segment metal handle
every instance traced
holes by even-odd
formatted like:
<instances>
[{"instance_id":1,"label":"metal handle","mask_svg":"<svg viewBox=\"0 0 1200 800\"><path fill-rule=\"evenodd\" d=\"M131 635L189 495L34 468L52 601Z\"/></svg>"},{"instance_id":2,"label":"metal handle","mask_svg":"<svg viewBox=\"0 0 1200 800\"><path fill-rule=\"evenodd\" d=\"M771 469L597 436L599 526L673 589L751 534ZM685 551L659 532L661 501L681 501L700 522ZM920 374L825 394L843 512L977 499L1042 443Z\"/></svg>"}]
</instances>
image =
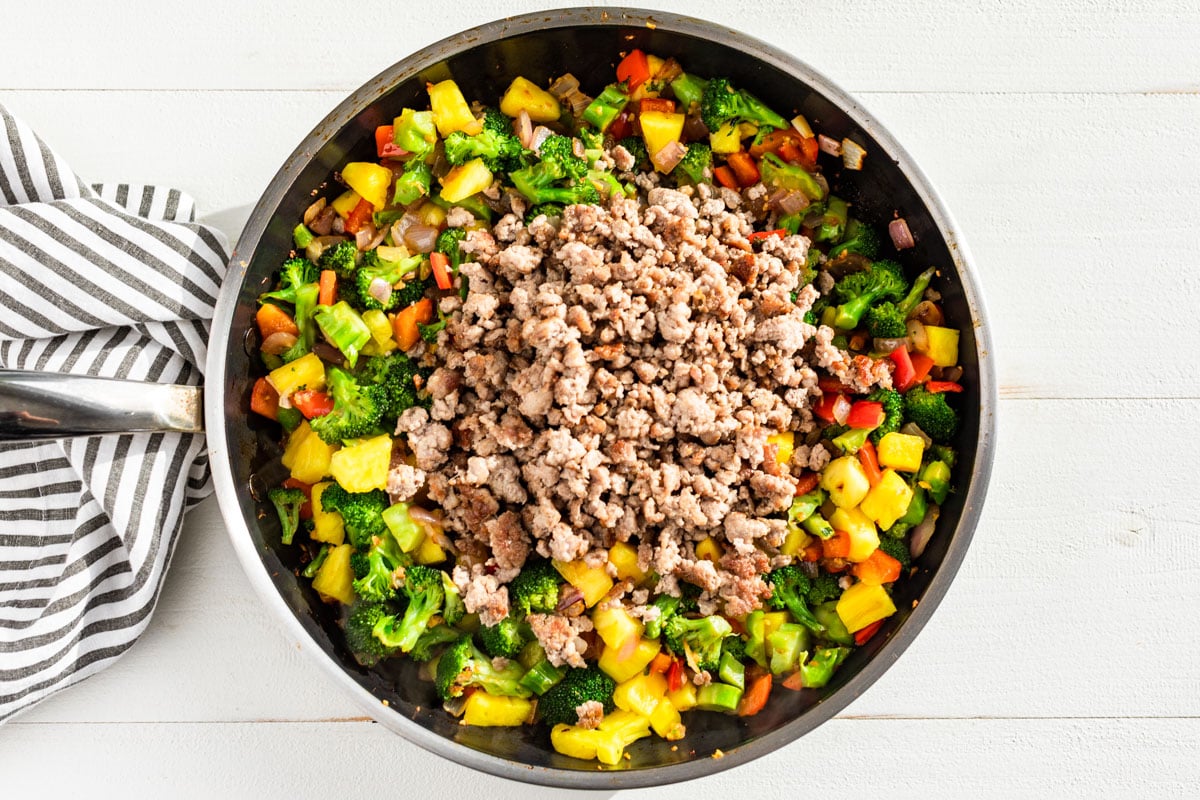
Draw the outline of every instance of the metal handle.
<instances>
[{"instance_id":1,"label":"metal handle","mask_svg":"<svg viewBox=\"0 0 1200 800\"><path fill-rule=\"evenodd\" d=\"M148 432L201 432L203 428L201 387L157 384L134 381L29 371L0 370L0 441L29 441L117 433Z\"/></svg>"}]
</instances>

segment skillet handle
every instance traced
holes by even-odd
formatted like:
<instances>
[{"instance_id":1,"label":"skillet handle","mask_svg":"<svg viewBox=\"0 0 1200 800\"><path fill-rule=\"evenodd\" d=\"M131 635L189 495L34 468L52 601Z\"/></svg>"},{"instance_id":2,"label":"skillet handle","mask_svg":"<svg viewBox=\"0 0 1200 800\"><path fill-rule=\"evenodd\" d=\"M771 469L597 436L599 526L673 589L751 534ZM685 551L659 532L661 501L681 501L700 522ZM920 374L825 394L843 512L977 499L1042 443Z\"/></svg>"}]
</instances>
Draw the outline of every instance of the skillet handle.
<instances>
[{"instance_id":1,"label":"skillet handle","mask_svg":"<svg viewBox=\"0 0 1200 800\"><path fill-rule=\"evenodd\" d=\"M0 370L0 441L33 441L117 433L150 432L203 432L202 389L196 386L155 384L144 382L19 370Z\"/></svg>"}]
</instances>

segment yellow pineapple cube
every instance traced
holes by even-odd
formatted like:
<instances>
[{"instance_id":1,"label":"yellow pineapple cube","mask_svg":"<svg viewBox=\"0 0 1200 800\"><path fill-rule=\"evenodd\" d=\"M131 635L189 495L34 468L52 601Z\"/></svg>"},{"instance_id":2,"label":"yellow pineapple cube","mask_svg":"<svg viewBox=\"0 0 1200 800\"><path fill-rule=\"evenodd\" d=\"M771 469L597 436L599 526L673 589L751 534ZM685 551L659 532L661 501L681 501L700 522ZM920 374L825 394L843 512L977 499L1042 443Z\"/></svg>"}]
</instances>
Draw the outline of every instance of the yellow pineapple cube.
<instances>
[{"instance_id":1,"label":"yellow pineapple cube","mask_svg":"<svg viewBox=\"0 0 1200 800\"><path fill-rule=\"evenodd\" d=\"M303 421L289 436L286 448L281 459L283 466L289 469L292 477L305 483L313 484L330 475L332 460L338 446L326 443L313 433L307 421Z\"/></svg>"},{"instance_id":2,"label":"yellow pineapple cube","mask_svg":"<svg viewBox=\"0 0 1200 800\"><path fill-rule=\"evenodd\" d=\"M481 158L476 158L452 169L441 178L442 188L441 193L442 199L449 203L455 203L463 200L490 187L493 180L493 175Z\"/></svg>"},{"instance_id":3,"label":"yellow pineapple cube","mask_svg":"<svg viewBox=\"0 0 1200 800\"><path fill-rule=\"evenodd\" d=\"M854 633L881 619L888 617L897 611L891 598L882 586L858 583L853 585L842 594L836 605L836 612L850 633Z\"/></svg>"},{"instance_id":4,"label":"yellow pineapple cube","mask_svg":"<svg viewBox=\"0 0 1200 800\"><path fill-rule=\"evenodd\" d=\"M617 707L646 716L652 716L660 702L666 700L667 680L663 675L656 673L639 674L619 684L615 689L613 700Z\"/></svg>"},{"instance_id":5,"label":"yellow pineapple cube","mask_svg":"<svg viewBox=\"0 0 1200 800\"><path fill-rule=\"evenodd\" d=\"M267 379L281 397L288 397L298 389L305 388L312 390L320 390L326 387L325 365L315 353L309 353L270 372Z\"/></svg>"},{"instance_id":6,"label":"yellow pineapple cube","mask_svg":"<svg viewBox=\"0 0 1200 800\"><path fill-rule=\"evenodd\" d=\"M475 691L466 699L463 720L466 725L486 727L514 727L523 725L531 719L533 711L533 703L529 699L517 697L503 697L491 695L484 691Z\"/></svg>"},{"instance_id":7,"label":"yellow pineapple cube","mask_svg":"<svg viewBox=\"0 0 1200 800\"><path fill-rule=\"evenodd\" d=\"M867 559L873 551L877 549L879 545L878 533L874 522L858 508L845 509L840 507L830 518L829 522L835 530L842 531L848 534L850 538L850 548L847 560L854 562L859 562Z\"/></svg>"},{"instance_id":8,"label":"yellow pineapple cube","mask_svg":"<svg viewBox=\"0 0 1200 800\"><path fill-rule=\"evenodd\" d=\"M715 564L719 562L723 553L723 549L714 537L709 536L696 545L696 555L698 559L707 560Z\"/></svg>"},{"instance_id":9,"label":"yellow pineapple cube","mask_svg":"<svg viewBox=\"0 0 1200 800\"><path fill-rule=\"evenodd\" d=\"M479 122L472 113L469 106L456 82L452 80L445 80L435 84L429 84L427 88L430 99L430 107L439 133L443 138L456 131L463 131L469 134L478 134L482 128Z\"/></svg>"},{"instance_id":10,"label":"yellow pineapple cube","mask_svg":"<svg viewBox=\"0 0 1200 800\"><path fill-rule=\"evenodd\" d=\"M628 653L612 647L605 647L598 663L599 668L619 684L642 672L659 653L661 648L657 640L640 639L632 648L628 648Z\"/></svg>"},{"instance_id":11,"label":"yellow pineapple cube","mask_svg":"<svg viewBox=\"0 0 1200 800\"><path fill-rule=\"evenodd\" d=\"M681 712L690 710L696 707L697 703L697 687L690 681L685 681L683 685L678 689L667 692L667 698L676 709Z\"/></svg>"},{"instance_id":12,"label":"yellow pineapple cube","mask_svg":"<svg viewBox=\"0 0 1200 800\"><path fill-rule=\"evenodd\" d=\"M612 588L614 584L612 579L603 568L592 567L582 560L570 562L562 562L554 560L553 565L566 581L576 588L583 594L585 606L590 608L606 595Z\"/></svg>"},{"instance_id":13,"label":"yellow pineapple cube","mask_svg":"<svg viewBox=\"0 0 1200 800\"><path fill-rule=\"evenodd\" d=\"M354 550L353 546L347 543L331 548L313 580L313 588L323 597L333 599L347 605L353 604L356 598L353 586L354 575L350 565L350 557Z\"/></svg>"},{"instance_id":14,"label":"yellow pineapple cube","mask_svg":"<svg viewBox=\"0 0 1200 800\"><path fill-rule=\"evenodd\" d=\"M906 512L914 492L895 470L889 468L884 471L878 484L874 486L861 503L859 509L882 529L887 530Z\"/></svg>"},{"instance_id":15,"label":"yellow pineapple cube","mask_svg":"<svg viewBox=\"0 0 1200 800\"><path fill-rule=\"evenodd\" d=\"M821 476L821 485L829 494L829 499L840 508L852 508L858 505L870 490L870 482L859 460L855 456L847 455L834 460L827 465Z\"/></svg>"},{"instance_id":16,"label":"yellow pineapple cube","mask_svg":"<svg viewBox=\"0 0 1200 800\"><path fill-rule=\"evenodd\" d=\"M924 441L918 436L893 432L884 435L879 441L877 449L878 461L882 467L889 467L898 471L915 472L920 469L924 450Z\"/></svg>"},{"instance_id":17,"label":"yellow pineapple cube","mask_svg":"<svg viewBox=\"0 0 1200 800\"><path fill-rule=\"evenodd\" d=\"M686 734L686 727L682 722L679 710L675 707L669 699L662 698L650 715L650 725L656 734L669 741L675 741L683 738Z\"/></svg>"},{"instance_id":18,"label":"yellow pineapple cube","mask_svg":"<svg viewBox=\"0 0 1200 800\"><path fill-rule=\"evenodd\" d=\"M625 542L617 542L609 550L609 561L616 569L618 578L622 580L630 580L636 585L641 584L646 578L646 574L638 565L638 552L636 548Z\"/></svg>"},{"instance_id":19,"label":"yellow pineapple cube","mask_svg":"<svg viewBox=\"0 0 1200 800\"><path fill-rule=\"evenodd\" d=\"M343 519L340 513L336 511L326 511L321 504L321 496L327 487L334 485L330 482L322 482L314 484L311 491L311 503L313 514L314 527L310 535L311 539L335 545L343 544L345 536Z\"/></svg>"},{"instance_id":20,"label":"yellow pineapple cube","mask_svg":"<svg viewBox=\"0 0 1200 800\"><path fill-rule=\"evenodd\" d=\"M595 609L592 614L592 619L595 630L608 648L623 650L628 642L632 639L640 638L643 631L643 623L633 618L623 607L610 605Z\"/></svg>"},{"instance_id":21,"label":"yellow pineapple cube","mask_svg":"<svg viewBox=\"0 0 1200 800\"><path fill-rule=\"evenodd\" d=\"M501 99L499 107L502 113L513 118L517 117L522 109L526 111L533 122L557 122L562 114L560 105L552 94L523 77L517 77L512 82Z\"/></svg>"},{"instance_id":22,"label":"yellow pineapple cube","mask_svg":"<svg viewBox=\"0 0 1200 800\"><path fill-rule=\"evenodd\" d=\"M780 464L786 464L790 462L794 449L794 433L791 431L783 431L770 435L767 440L768 444L772 444L776 446L776 461Z\"/></svg>"}]
</instances>

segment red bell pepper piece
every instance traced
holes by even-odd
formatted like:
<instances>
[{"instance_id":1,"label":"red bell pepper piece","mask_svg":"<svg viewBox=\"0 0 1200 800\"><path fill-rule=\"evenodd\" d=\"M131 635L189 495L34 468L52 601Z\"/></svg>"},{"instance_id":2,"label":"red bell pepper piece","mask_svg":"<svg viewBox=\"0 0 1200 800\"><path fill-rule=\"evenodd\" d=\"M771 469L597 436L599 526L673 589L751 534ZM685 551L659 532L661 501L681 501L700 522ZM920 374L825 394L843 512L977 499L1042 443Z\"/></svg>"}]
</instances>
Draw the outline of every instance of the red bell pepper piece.
<instances>
[{"instance_id":1,"label":"red bell pepper piece","mask_svg":"<svg viewBox=\"0 0 1200 800\"><path fill-rule=\"evenodd\" d=\"M291 404L307 419L312 419L332 413L334 405L333 398L324 392L316 390L302 389L294 392L291 396Z\"/></svg>"},{"instance_id":2,"label":"red bell pepper piece","mask_svg":"<svg viewBox=\"0 0 1200 800\"><path fill-rule=\"evenodd\" d=\"M651 77L647 55L639 49L634 49L619 63L616 69L616 74L618 81L627 82L630 93Z\"/></svg>"},{"instance_id":3,"label":"red bell pepper piece","mask_svg":"<svg viewBox=\"0 0 1200 800\"><path fill-rule=\"evenodd\" d=\"M617 140L625 138L634 134L633 126L631 116L628 112L623 111L615 118L608 128L607 133Z\"/></svg>"},{"instance_id":4,"label":"red bell pepper piece","mask_svg":"<svg viewBox=\"0 0 1200 800\"><path fill-rule=\"evenodd\" d=\"M818 140L814 137L803 137L800 141L801 158L800 165L810 169L815 168L820 150Z\"/></svg>"},{"instance_id":5,"label":"red bell pepper piece","mask_svg":"<svg viewBox=\"0 0 1200 800\"><path fill-rule=\"evenodd\" d=\"M372 204L365 199L360 199L358 203L352 211L345 221L344 226L345 230L350 233L357 233L365 224L371 220L373 209Z\"/></svg>"},{"instance_id":6,"label":"red bell pepper piece","mask_svg":"<svg viewBox=\"0 0 1200 800\"><path fill-rule=\"evenodd\" d=\"M742 187L748 187L757 183L760 178L759 170L753 158L744 151L728 154L726 161L728 165L733 171L737 179L738 184Z\"/></svg>"},{"instance_id":7,"label":"red bell pepper piece","mask_svg":"<svg viewBox=\"0 0 1200 800\"><path fill-rule=\"evenodd\" d=\"M430 253L430 262L432 270L438 288L444 290L452 289L452 279L450 273L450 261L448 256L442 252L434 251Z\"/></svg>"},{"instance_id":8,"label":"red bell pepper piece","mask_svg":"<svg viewBox=\"0 0 1200 800\"><path fill-rule=\"evenodd\" d=\"M882 625L883 620L879 620L861 629L854 634L854 640L855 644L860 646L864 644L872 638Z\"/></svg>"},{"instance_id":9,"label":"red bell pepper piece","mask_svg":"<svg viewBox=\"0 0 1200 800\"><path fill-rule=\"evenodd\" d=\"M729 166L724 166L716 167L713 171L714 177L723 187L735 190L739 189L738 181L733 171Z\"/></svg>"},{"instance_id":10,"label":"red bell pepper piece","mask_svg":"<svg viewBox=\"0 0 1200 800\"><path fill-rule=\"evenodd\" d=\"M846 421L847 425L851 428L859 428L874 429L883 423L885 416L882 403L873 401L860 400L853 403Z\"/></svg>"},{"instance_id":11,"label":"red bell pepper piece","mask_svg":"<svg viewBox=\"0 0 1200 800\"><path fill-rule=\"evenodd\" d=\"M818 379L818 385L823 393L834 393L853 394L852 387L831 376L820 376Z\"/></svg>"},{"instance_id":12,"label":"red bell pepper piece","mask_svg":"<svg viewBox=\"0 0 1200 800\"><path fill-rule=\"evenodd\" d=\"M882 474L874 444L868 439L860 448L857 455L872 488L882 480Z\"/></svg>"},{"instance_id":13,"label":"red bell pepper piece","mask_svg":"<svg viewBox=\"0 0 1200 800\"><path fill-rule=\"evenodd\" d=\"M682 687L686 679L684 668L684 661L680 658L674 658L671 664L667 671L668 691L676 691Z\"/></svg>"},{"instance_id":14,"label":"red bell pepper piece","mask_svg":"<svg viewBox=\"0 0 1200 800\"><path fill-rule=\"evenodd\" d=\"M957 393L963 391L963 387L959 383L950 381L935 381L931 380L925 383L925 389L931 393L953 392Z\"/></svg>"},{"instance_id":15,"label":"red bell pepper piece","mask_svg":"<svg viewBox=\"0 0 1200 800\"><path fill-rule=\"evenodd\" d=\"M786 229L781 228L768 231L756 231L748 236L748 240L752 242L765 239L776 236L781 237L787 235Z\"/></svg>"},{"instance_id":16,"label":"red bell pepper piece","mask_svg":"<svg viewBox=\"0 0 1200 800\"><path fill-rule=\"evenodd\" d=\"M797 478L795 492L796 495L803 495L813 491L819 485L820 479L820 474L812 471L806 471Z\"/></svg>"},{"instance_id":17,"label":"red bell pepper piece","mask_svg":"<svg viewBox=\"0 0 1200 800\"><path fill-rule=\"evenodd\" d=\"M915 353L910 356L913 365L914 375L913 381L914 385L925 381L934 365L933 360L930 356L919 353Z\"/></svg>"},{"instance_id":18,"label":"red bell pepper piece","mask_svg":"<svg viewBox=\"0 0 1200 800\"><path fill-rule=\"evenodd\" d=\"M825 392L820 401L813 409L813 413L821 419L827 422L835 422L835 406L841 398L844 402L844 395L839 393Z\"/></svg>"},{"instance_id":19,"label":"red bell pepper piece","mask_svg":"<svg viewBox=\"0 0 1200 800\"><path fill-rule=\"evenodd\" d=\"M906 346L902 345L894 350L889 356L896 366L893 375L893 386L899 392L905 392L914 385L916 381L914 367Z\"/></svg>"},{"instance_id":20,"label":"red bell pepper piece","mask_svg":"<svg viewBox=\"0 0 1200 800\"><path fill-rule=\"evenodd\" d=\"M252 411L272 420L277 420L277 416L279 404L279 395L265 377L259 377L253 386L251 394L250 407Z\"/></svg>"},{"instance_id":21,"label":"red bell pepper piece","mask_svg":"<svg viewBox=\"0 0 1200 800\"><path fill-rule=\"evenodd\" d=\"M377 149L377 154L380 159L391 158L398 159L408 155L408 152L396 145L394 141L394 125L385 125L383 126L378 126L375 131L375 138Z\"/></svg>"}]
</instances>

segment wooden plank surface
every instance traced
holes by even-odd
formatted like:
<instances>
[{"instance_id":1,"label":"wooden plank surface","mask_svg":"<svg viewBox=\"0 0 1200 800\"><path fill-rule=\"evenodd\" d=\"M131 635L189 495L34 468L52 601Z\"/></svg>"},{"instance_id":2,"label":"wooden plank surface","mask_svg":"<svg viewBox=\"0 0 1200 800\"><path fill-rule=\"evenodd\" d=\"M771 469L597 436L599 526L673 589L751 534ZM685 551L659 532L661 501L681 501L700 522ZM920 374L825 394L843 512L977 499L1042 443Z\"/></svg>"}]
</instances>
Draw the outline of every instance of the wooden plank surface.
<instances>
[{"instance_id":1,"label":"wooden plank surface","mask_svg":"<svg viewBox=\"0 0 1200 800\"><path fill-rule=\"evenodd\" d=\"M817 789L896 797L1187 797L1200 781L1200 626L1192 612L1200 603L1200 520L1195 513L1192 422L1200 413L1200 374L1190 366L1200 349L1200 280L1192 263L1200 192L1200 7L1191 2L946 3L851 0L798 7L773 0L730 7L703 0L688 12L721 21L795 52L857 95L921 163L961 225L973 252L991 315L1002 397L997 462L985 515L959 577L932 621L896 665L837 720L755 765L686 786L696 797L793 793L800 764ZM27 120L87 179L165 183L194 194L203 217L235 239L261 191L294 145L351 89L404 54L471 24L556 3L461 3L456 6L357 2L353 21L328 3L254 4L222 0L188 5L61 3L49 23L43 6L6 7L0 54L0 102ZM233 557L215 502L209 499L190 514L157 610L144 639L113 667L0 728L0 795L237 797L362 796L396 789L396 773L356 770L359 753L378 750L403 767L405 788L431 798L460 796L463 784L494 798L551 795L471 773L420 751L369 722L270 619ZM875 766L846 775L847 752ZM352 31L331 46L331 30Z\"/></svg>"}]
</instances>

